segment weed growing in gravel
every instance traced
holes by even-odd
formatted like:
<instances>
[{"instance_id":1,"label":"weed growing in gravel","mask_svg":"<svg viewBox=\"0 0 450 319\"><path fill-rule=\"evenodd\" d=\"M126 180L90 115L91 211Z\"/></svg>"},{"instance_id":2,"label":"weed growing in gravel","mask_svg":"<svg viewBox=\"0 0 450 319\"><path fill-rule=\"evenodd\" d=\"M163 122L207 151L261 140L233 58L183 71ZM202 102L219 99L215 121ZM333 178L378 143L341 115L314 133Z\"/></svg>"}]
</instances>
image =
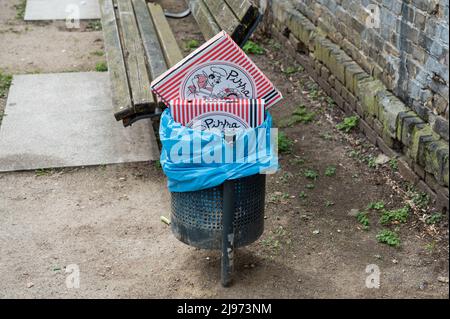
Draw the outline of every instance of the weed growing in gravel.
<instances>
[{"instance_id":1,"label":"weed growing in gravel","mask_svg":"<svg viewBox=\"0 0 450 319\"><path fill-rule=\"evenodd\" d=\"M430 200L430 198L428 194L423 192L418 192L414 194L413 193L412 199L413 203L418 207L422 209L426 209L428 207Z\"/></svg>"},{"instance_id":2,"label":"weed growing in gravel","mask_svg":"<svg viewBox=\"0 0 450 319\"><path fill-rule=\"evenodd\" d=\"M326 200L325 205L326 207L330 207L334 205L335 203L332 201Z\"/></svg>"},{"instance_id":3,"label":"weed growing in gravel","mask_svg":"<svg viewBox=\"0 0 450 319\"><path fill-rule=\"evenodd\" d=\"M366 162L369 168L374 169L377 167L376 159L373 156L369 155L369 156L365 158L365 162Z\"/></svg>"},{"instance_id":4,"label":"weed growing in gravel","mask_svg":"<svg viewBox=\"0 0 450 319\"><path fill-rule=\"evenodd\" d=\"M198 40L194 39L191 39L186 42L185 47L188 50L192 50L198 48L200 44Z\"/></svg>"},{"instance_id":5,"label":"weed growing in gravel","mask_svg":"<svg viewBox=\"0 0 450 319\"><path fill-rule=\"evenodd\" d=\"M98 31L102 30L102 24L100 20L95 20L88 22L86 29L92 31Z\"/></svg>"},{"instance_id":6,"label":"weed growing in gravel","mask_svg":"<svg viewBox=\"0 0 450 319\"><path fill-rule=\"evenodd\" d=\"M331 108L335 106L335 104L334 100L330 97L328 97L330 96L326 97L326 102L328 106L329 107Z\"/></svg>"},{"instance_id":7,"label":"weed growing in gravel","mask_svg":"<svg viewBox=\"0 0 450 319\"><path fill-rule=\"evenodd\" d=\"M435 241L431 241L433 242L426 244L425 249L430 253L432 253L434 250L436 246L436 242Z\"/></svg>"},{"instance_id":8,"label":"weed growing in gravel","mask_svg":"<svg viewBox=\"0 0 450 319\"><path fill-rule=\"evenodd\" d=\"M304 199L308 198L307 197L307 194L303 191L301 191L299 195L299 198Z\"/></svg>"},{"instance_id":9,"label":"weed growing in gravel","mask_svg":"<svg viewBox=\"0 0 450 319\"><path fill-rule=\"evenodd\" d=\"M442 214L440 213L433 213L427 218L426 219L426 223L430 225L433 224L438 224L442 219Z\"/></svg>"},{"instance_id":10,"label":"weed growing in gravel","mask_svg":"<svg viewBox=\"0 0 450 319\"><path fill-rule=\"evenodd\" d=\"M292 174L287 172L283 174L279 179L282 183L287 183L289 182L289 178L293 175Z\"/></svg>"},{"instance_id":11,"label":"weed growing in gravel","mask_svg":"<svg viewBox=\"0 0 450 319\"><path fill-rule=\"evenodd\" d=\"M35 176L45 176L50 174L54 171L51 169L36 169L35 172Z\"/></svg>"},{"instance_id":12,"label":"weed growing in gravel","mask_svg":"<svg viewBox=\"0 0 450 319\"><path fill-rule=\"evenodd\" d=\"M298 72L302 72L304 70L303 67L299 66L294 66L296 67L290 66L289 66L285 69L281 69L282 72L287 75L291 75L294 74Z\"/></svg>"},{"instance_id":13,"label":"weed growing in gravel","mask_svg":"<svg viewBox=\"0 0 450 319\"><path fill-rule=\"evenodd\" d=\"M105 61L101 61L101 62L96 63L95 70L98 72L104 72L108 71L108 69L107 65Z\"/></svg>"},{"instance_id":14,"label":"weed growing in gravel","mask_svg":"<svg viewBox=\"0 0 450 319\"><path fill-rule=\"evenodd\" d=\"M318 136L321 137L323 139L329 141L327 140L332 140L333 138L333 137L330 133L326 132L324 133L322 133Z\"/></svg>"},{"instance_id":15,"label":"weed growing in gravel","mask_svg":"<svg viewBox=\"0 0 450 319\"><path fill-rule=\"evenodd\" d=\"M311 169L306 169L304 172L304 176L309 179L315 180L317 179L319 175L318 174L315 170Z\"/></svg>"},{"instance_id":16,"label":"weed growing in gravel","mask_svg":"<svg viewBox=\"0 0 450 319\"><path fill-rule=\"evenodd\" d=\"M369 228L370 223L366 212L359 212L356 216L356 217L358 221L363 227L364 230L368 230Z\"/></svg>"},{"instance_id":17,"label":"weed growing in gravel","mask_svg":"<svg viewBox=\"0 0 450 319\"><path fill-rule=\"evenodd\" d=\"M380 219L380 224L384 225L392 223L404 223L406 222L409 215L409 207L405 206L405 207L399 209L386 211L388 210L383 211L382 215Z\"/></svg>"},{"instance_id":18,"label":"weed growing in gravel","mask_svg":"<svg viewBox=\"0 0 450 319\"><path fill-rule=\"evenodd\" d=\"M314 189L315 187L315 185L313 184L307 184L304 186L308 189Z\"/></svg>"},{"instance_id":19,"label":"weed growing in gravel","mask_svg":"<svg viewBox=\"0 0 450 319\"><path fill-rule=\"evenodd\" d=\"M314 120L315 114L314 112L309 112L304 105L299 105L296 109L292 114L291 118L288 122L288 126L291 126L295 124L300 123L306 124L309 123Z\"/></svg>"},{"instance_id":20,"label":"weed growing in gravel","mask_svg":"<svg viewBox=\"0 0 450 319\"><path fill-rule=\"evenodd\" d=\"M100 50L96 50L96 51L91 52L91 55L98 56L104 56L104 52Z\"/></svg>"},{"instance_id":21,"label":"weed growing in gravel","mask_svg":"<svg viewBox=\"0 0 450 319\"><path fill-rule=\"evenodd\" d=\"M21 0L19 3L14 6L16 10L16 18L22 20L24 19L25 12L26 6L26 0Z\"/></svg>"},{"instance_id":22,"label":"weed growing in gravel","mask_svg":"<svg viewBox=\"0 0 450 319\"><path fill-rule=\"evenodd\" d=\"M359 160L361 157L361 152L356 150L352 150L348 152L348 156L352 158L357 159Z\"/></svg>"},{"instance_id":23,"label":"weed growing in gravel","mask_svg":"<svg viewBox=\"0 0 450 319\"><path fill-rule=\"evenodd\" d=\"M303 165L305 162L306 161L302 158L298 157L295 158L290 160L291 165L292 164L299 165Z\"/></svg>"},{"instance_id":24,"label":"weed growing in gravel","mask_svg":"<svg viewBox=\"0 0 450 319\"><path fill-rule=\"evenodd\" d=\"M394 158L393 158L389 160L389 164L390 168L394 171L398 171L398 160Z\"/></svg>"},{"instance_id":25,"label":"weed growing in gravel","mask_svg":"<svg viewBox=\"0 0 450 319\"><path fill-rule=\"evenodd\" d=\"M264 54L265 51L261 46L254 42L250 40L248 41L247 41L243 48L244 52L247 54L253 54L260 55Z\"/></svg>"},{"instance_id":26,"label":"weed growing in gravel","mask_svg":"<svg viewBox=\"0 0 450 319\"><path fill-rule=\"evenodd\" d=\"M291 153L293 144L293 141L283 132L279 132L278 137L278 148L279 152L283 154L287 154Z\"/></svg>"},{"instance_id":27,"label":"weed growing in gravel","mask_svg":"<svg viewBox=\"0 0 450 319\"><path fill-rule=\"evenodd\" d=\"M325 174L324 172L325 176L330 177L334 176L336 173L336 167L334 166L328 166L327 168L326 166Z\"/></svg>"},{"instance_id":28,"label":"weed growing in gravel","mask_svg":"<svg viewBox=\"0 0 450 319\"><path fill-rule=\"evenodd\" d=\"M357 127L359 121L357 116L350 116L352 117L347 117L340 123L336 125L336 128L347 133L348 133L356 127Z\"/></svg>"},{"instance_id":29,"label":"weed growing in gravel","mask_svg":"<svg viewBox=\"0 0 450 319\"><path fill-rule=\"evenodd\" d=\"M383 201L378 201L376 202L372 202L368 204L367 208L370 209L380 210L384 209L385 205Z\"/></svg>"},{"instance_id":30,"label":"weed growing in gravel","mask_svg":"<svg viewBox=\"0 0 450 319\"><path fill-rule=\"evenodd\" d=\"M3 73L0 69L0 98L2 98L6 96L6 93L11 85L12 81L12 75L7 74Z\"/></svg>"},{"instance_id":31,"label":"weed growing in gravel","mask_svg":"<svg viewBox=\"0 0 450 319\"><path fill-rule=\"evenodd\" d=\"M376 237L376 238L378 242L386 244L393 247L398 247L400 244L400 239L398 235L394 232L386 229L384 229L378 233Z\"/></svg>"},{"instance_id":32,"label":"weed growing in gravel","mask_svg":"<svg viewBox=\"0 0 450 319\"><path fill-rule=\"evenodd\" d=\"M281 44L278 42L272 39L270 39L269 42L270 47L275 51L279 51L281 48Z\"/></svg>"},{"instance_id":33,"label":"weed growing in gravel","mask_svg":"<svg viewBox=\"0 0 450 319\"><path fill-rule=\"evenodd\" d=\"M279 226L278 228L273 231L271 231L269 236L261 241L261 244L267 248L274 254L278 254L283 247L283 246L287 246L291 244L291 239L289 238L289 234L283 226Z\"/></svg>"},{"instance_id":34,"label":"weed growing in gravel","mask_svg":"<svg viewBox=\"0 0 450 319\"><path fill-rule=\"evenodd\" d=\"M317 100L320 94L319 90L315 87L314 87L310 89L309 92L308 96L313 100Z\"/></svg>"}]
</instances>

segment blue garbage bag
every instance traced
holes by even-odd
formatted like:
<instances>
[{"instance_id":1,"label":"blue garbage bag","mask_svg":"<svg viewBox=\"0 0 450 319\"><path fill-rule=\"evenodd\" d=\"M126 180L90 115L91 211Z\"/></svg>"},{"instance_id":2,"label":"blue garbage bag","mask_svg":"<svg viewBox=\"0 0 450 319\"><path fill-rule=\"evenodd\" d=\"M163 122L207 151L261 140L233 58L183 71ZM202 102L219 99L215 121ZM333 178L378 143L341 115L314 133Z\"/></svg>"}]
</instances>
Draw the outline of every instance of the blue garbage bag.
<instances>
[{"instance_id":1,"label":"blue garbage bag","mask_svg":"<svg viewBox=\"0 0 450 319\"><path fill-rule=\"evenodd\" d=\"M230 179L236 179L260 173L274 173L278 168L278 159L276 145L276 129L271 129L272 123L271 115L267 112L265 121L259 126L255 128L243 129L236 132L232 142L225 138L223 132L215 131L202 131L192 129L174 121L169 109L166 109L161 116L159 135L162 146L160 161L163 170L168 179L168 189L172 192L186 192L200 190L217 186Z\"/></svg>"}]
</instances>

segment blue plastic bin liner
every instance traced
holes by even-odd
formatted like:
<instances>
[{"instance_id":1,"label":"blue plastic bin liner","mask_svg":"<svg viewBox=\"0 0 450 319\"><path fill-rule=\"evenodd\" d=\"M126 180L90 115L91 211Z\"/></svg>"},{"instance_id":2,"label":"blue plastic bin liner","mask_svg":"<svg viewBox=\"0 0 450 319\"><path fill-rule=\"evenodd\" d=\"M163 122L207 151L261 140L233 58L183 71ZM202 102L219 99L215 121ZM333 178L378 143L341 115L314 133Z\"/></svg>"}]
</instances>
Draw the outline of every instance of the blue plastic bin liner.
<instances>
[{"instance_id":1,"label":"blue plastic bin liner","mask_svg":"<svg viewBox=\"0 0 450 319\"><path fill-rule=\"evenodd\" d=\"M267 112L265 121L259 127L240 130L235 135L234 143L230 143L225 140L223 133L214 131L202 131L192 129L174 121L169 108L162 113L159 133L162 146L160 161L163 170L168 179L168 189L172 192L183 192L196 191L217 186L229 179L236 179L260 173L275 172L278 168L278 158L276 148L276 138L275 129L271 129L272 121L271 115Z\"/></svg>"}]
</instances>

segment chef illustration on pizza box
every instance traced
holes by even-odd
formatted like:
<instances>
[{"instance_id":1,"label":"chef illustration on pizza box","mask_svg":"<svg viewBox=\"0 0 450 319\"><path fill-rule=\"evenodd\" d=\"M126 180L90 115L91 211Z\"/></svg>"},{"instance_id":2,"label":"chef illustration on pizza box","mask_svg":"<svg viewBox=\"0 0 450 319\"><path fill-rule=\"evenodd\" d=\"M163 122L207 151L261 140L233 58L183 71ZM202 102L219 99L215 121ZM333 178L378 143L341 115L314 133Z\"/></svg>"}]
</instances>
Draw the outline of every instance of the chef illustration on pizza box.
<instances>
[{"instance_id":1,"label":"chef illustration on pizza box","mask_svg":"<svg viewBox=\"0 0 450 319\"><path fill-rule=\"evenodd\" d=\"M217 62L211 65L207 64L195 69L193 72L186 77L187 87L185 94L186 98L227 99L238 99L249 98L252 96L253 88L252 82L244 72L235 66L233 66L223 62L217 64Z\"/></svg>"}]
</instances>

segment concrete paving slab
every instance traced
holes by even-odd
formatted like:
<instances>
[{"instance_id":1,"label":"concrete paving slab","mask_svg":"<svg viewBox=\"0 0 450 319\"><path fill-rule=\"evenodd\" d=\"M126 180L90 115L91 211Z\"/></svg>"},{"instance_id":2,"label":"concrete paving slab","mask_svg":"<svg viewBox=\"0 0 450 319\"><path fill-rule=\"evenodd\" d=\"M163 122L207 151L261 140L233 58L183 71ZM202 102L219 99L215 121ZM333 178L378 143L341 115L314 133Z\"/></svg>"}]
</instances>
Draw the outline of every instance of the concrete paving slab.
<instances>
[{"instance_id":1,"label":"concrete paving slab","mask_svg":"<svg viewBox=\"0 0 450 319\"><path fill-rule=\"evenodd\" d=\"M84 72L75 73L20 75L14 76L0 130L0 171L8 171L93 165L154 160L160 158L155 137L149 120L142 120L127 128L115 120L112 106L109 78L108 73Z\"/></svg>"},{"instance_id":2,"label":"concrete paving slab","mask_svg":"<svg viewBox=\"0 0 450 319\"><path fill-rule=\"evenodd\" d=\"M27 0L26 10L24 18L26 21L39 20L66 20L68 17L73 18L78 16L80 20L93 19L100 19L100 13L98 0Z\"/></svg>"}]
</instances>

